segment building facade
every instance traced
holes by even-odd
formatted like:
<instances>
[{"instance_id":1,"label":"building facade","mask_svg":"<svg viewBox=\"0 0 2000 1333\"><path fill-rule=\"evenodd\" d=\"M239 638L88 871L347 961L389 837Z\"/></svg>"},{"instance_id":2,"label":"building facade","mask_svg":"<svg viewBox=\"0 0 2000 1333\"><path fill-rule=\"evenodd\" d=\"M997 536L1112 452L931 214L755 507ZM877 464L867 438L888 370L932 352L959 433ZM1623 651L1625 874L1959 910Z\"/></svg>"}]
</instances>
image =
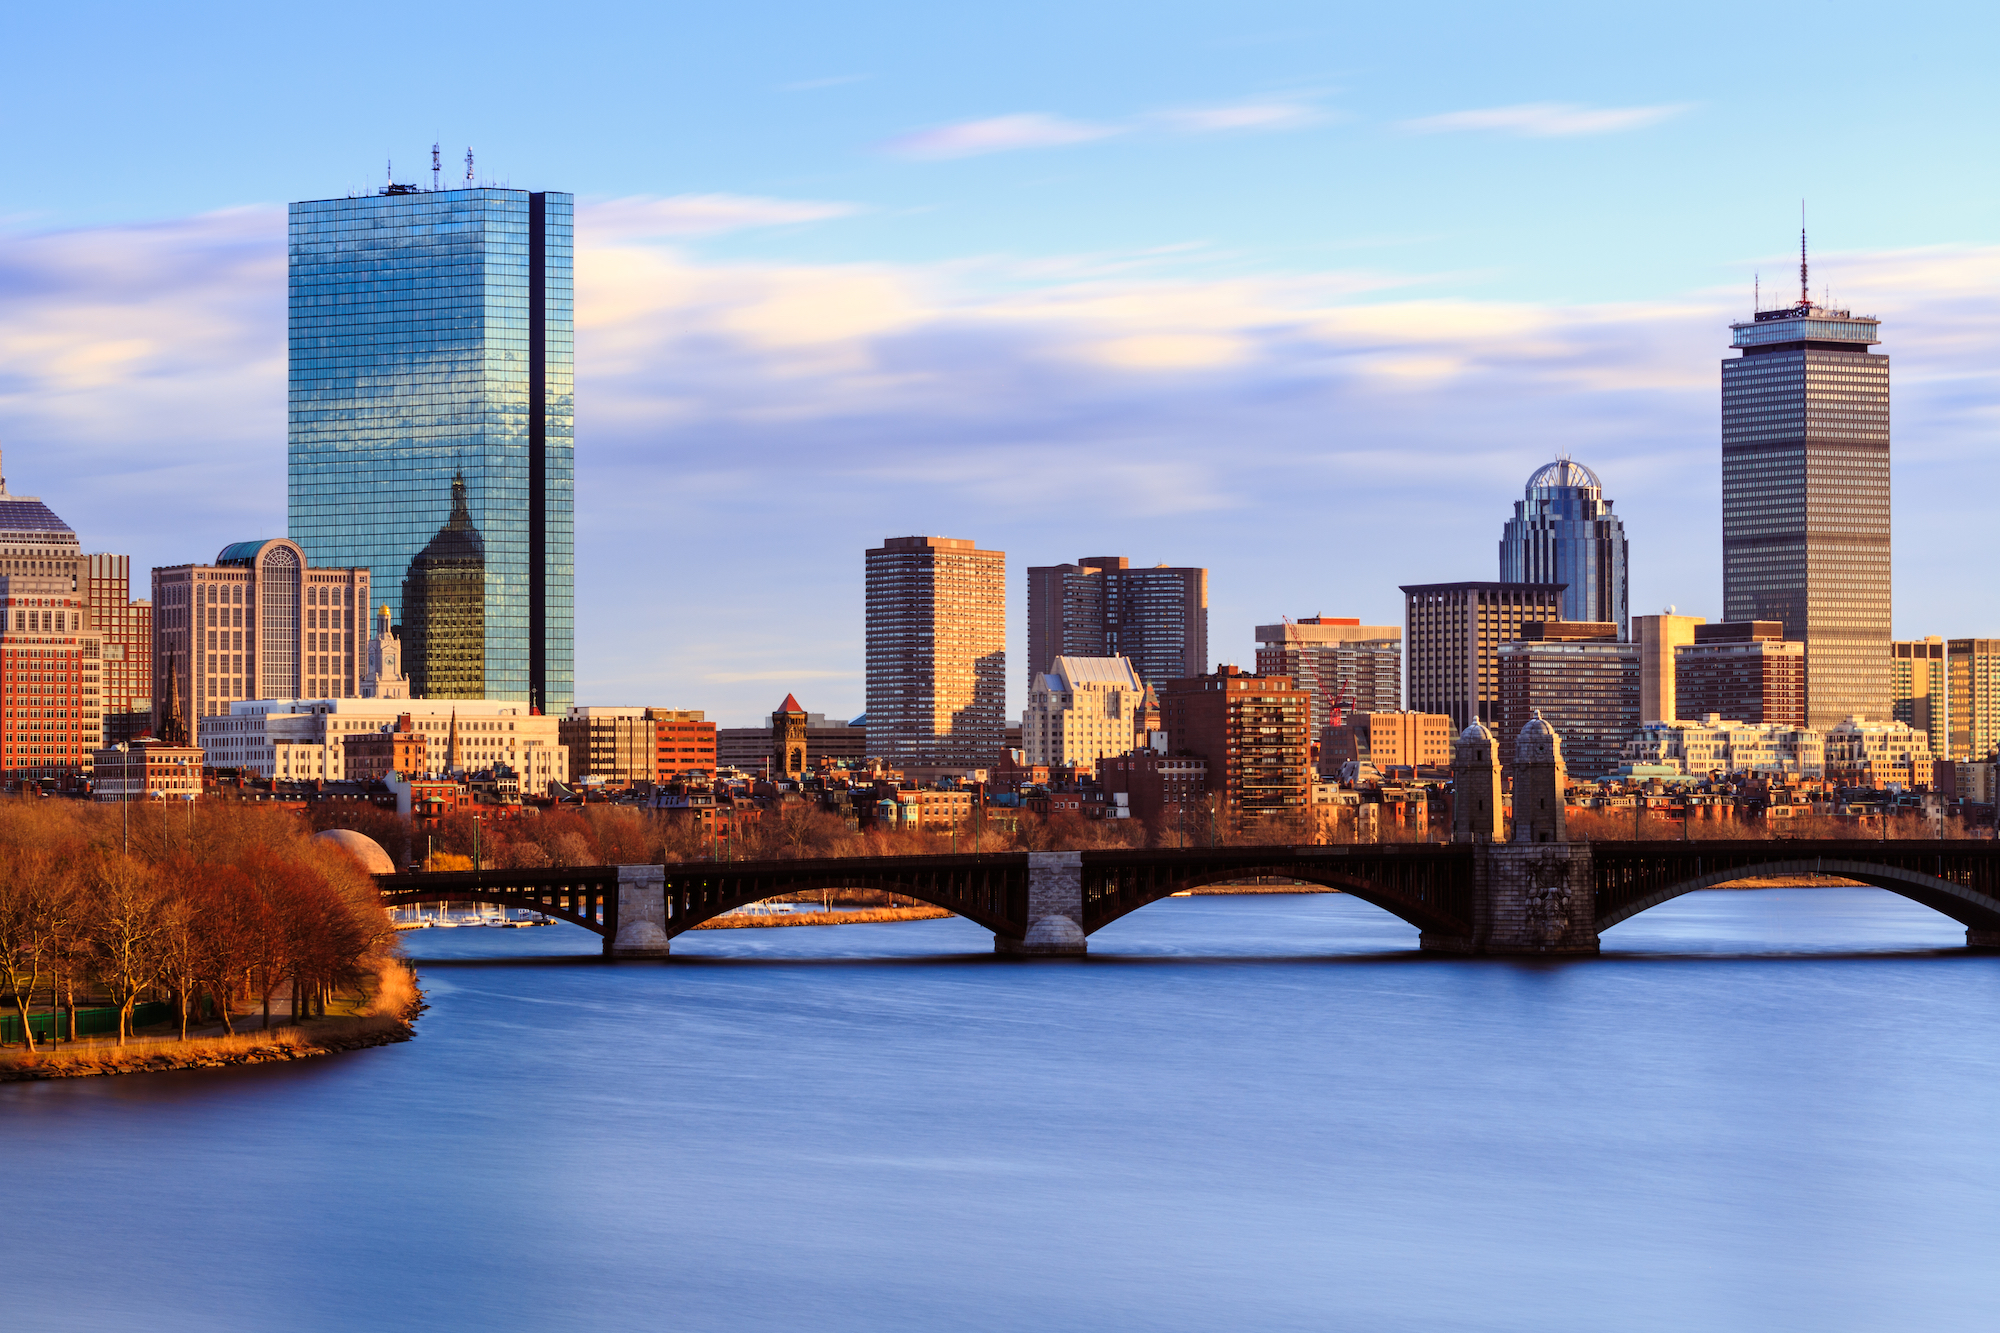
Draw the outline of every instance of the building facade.
<instances>
[{"instance_id":1,"label":"building facade","mask_svg":"<svg viewBox=\"0 0 2000 1333\"><path fill-rule=\"evenodd\" d=\"M367 569L311 567L298 544L283 538L235 543L221 550L213 564L155 568L152 572L154 648L154 732L161 735L169 694L177 701L182 717L197 719L220 715L238 700L356 696L367 658L362 626L371 597Z\"/></svg>"},{"instance_id":2,"label":"building facade","mask_svg":"<svg viewBox=\"0 0 2000 1333\"><path fill-rule=\"evenodd\" d=\"M1398 711L1402 700L1402 630L1396 626L1363 626L1358 619L1317 616L1256 627L1258 674L1290 676L1312 697L1312 733L1337 723L1337 716Z\"/></svg>"},{"instance_id":3,"label":"building facade","mask_svg":"<svg viewBox=\"0 0 2000 1333\"><path fill-rule=\"evenodd\" d=\"M29 782L71 786L89 776L94 751L103 743L101 637L88 619L86 569L77 535L38 497L10 492L0 474L0 618L0 723L0 777L9 787Z\"/></svg>"},{"instance_id":4,"label":"building facade","mask_svg":"<svg viewBox=\"0 0 2000 1333\"><path fill-rule=\"evenodd\" d=\"M1534 472L1526 484L1524 499L1515 503L1513 516L1504 526L1499 549L1500 581L1509 584L1564 584L1561 618L1569 621L1617 623L1621 640L1628 635L1628 546L1621 520L1612 513L1612 502L1604 499L1600 480L1592 470L1564 456Z\"/></svg>"},{"instance_id":5,"label":"building facade","mask_svg":"<svg viewBox=\"0 0 2000 1333\"><path fill-rule=\"evenodd\" d=\"M1782 775L1818 780L1825 775L1826 741L1823 733L1798 726L1741 722L1711 714L1698 720L1645 721L1625 748L1626 764L1698 777L1712 773Z\"/></svg>"},{"instance_id":6,"label":"building facade","mask_svg":"<svg viewBox=\"0 0 2000 1333\"><path fill-rule=\"evenodd\" d=\"M1947 642L1947 670L1949 705L1943 753L1952 759L1983 760L2000 747L2000 639L1952 639Z\"/></svg>"},{"instance_id":7,"label":"building facade","mask_svg":"<svg viewBox=\"0 0 2000 1333\"><path fill-rule=\"evenodd\" d=\"M1694 643L1675 648L1676 691L1681 711L1691 718L1715 715L1736 722L1803 728L1807 725L1805 645L1783 639L1783 625L1773 621L1697 625Z\"/></svg>"},{"instance_id":8,"label":"building facade","mask_svg":"<svg viewBox=\"0 0 2000 1333\"><path fill-rule=\"evenodd\" d=\"M202 795L204 755L198 747L172 744L150 737L124 743L127 748L104 747L93 755L92 797L100 803L140 800L196 800Z\"/></svg>"},{"instance_id":9,"label":"building facade","mask_svg":"<svg viewBox=\"0 0 2000 1333\"><path fill-rule=\"evenodd\" d=\"M434 771L430 750L431 737L417 727L411 714L402 714L394 721L376 730L345 733L341 736L343 776L346 781L386 781L393 773L406 779L427 775ZM280 768L287 766L280 760Z\"/></svg>"},{"instance_id":10,"label":"building facade","mask_svg":"<svg viewBox=\"0 0 2000 1333\"><path fill-rule=\"evenodd\" d=\"M290 210L289 534L316 565L365 567L380 600L390 605L417 696L523 702L553 717L573 703L574 548L572 196L480 186L469 180L461 188L430 190L392 184L377 195L292 203Z\"/></svg>"},{"instance_id":11,"label":"building facade","mask_svg":"<svg viewBox=\"0 0 2000 1333\"><path fill-rule=\"evenodd\" d=\"M865 555L866 621L866 708L868 753L904 770L960 771L992 766L1002 754L1005 725L1005 552L978 549L972 540L914 536L888 539Z\"/></svg>"},{"instance_id":12,"label":"building facade","mask_svg":"<svg viewBox=\"0 0 2000 1333\"><path fill-rule=\"evenodd\" d=\"M1891 580L1889 358L1868 351L1879 341L1879 320L1813 304L1804 291L1797 303L1731 326L1739 356L1722 361L1722 441L1724 620L1780 620L1785 639L1806 645L1807 708L1810 725L1825 731L1852 715L1885 721L1890 715Z\"/></svg>"},{"instance_id":13,"label":"building facade","mask_svg":"<svg viewBox=\"0 0 2000 1333\"><path fill-rule=\"evenodd\" d=\"M836 766L859 767L868 755L867 731L860 718L850 722L827 719L823 713L805 713L806 771L813 772ZM714 733L714 766L735 769L747 774L764 774L772 757L771 730L767 727L721 728Z\"/></svg>"},{"instance_id":14,"label":"building facade","mask_svg":"<svg viewBox=\"0 0 2000 1333\"><path fill-rule=\"evenodd\" d=\"M808 770L806 736L808 715L793 694L789 693L771 716L769 774L774 780L801 781Z\"/></svg>"},{"instance_id":15,"label":"building facade","mask_svg":"<svg viewBox=\"0 0 2000 1333\"><path fill-rule=\"evenodd\" d=\"M1144 683L1200 674L1208 665L1208 581L1206 568L1162 566L1133 568L1127 557L1086 557L1073 564L1028 568L1028 679L1051 672L1056 657L1128 657Z\"/></svg>"},{"instance_id":16,"label":"building facade","mask_svg":"<svg viewBox=\"0 0 2000 1333\"><path fill-rule=\"evenodd\" d=\"M101 637L103 743L128 742L152 730L152 602L130 598L130 556L96 553L83 557L83 584L91 627Z\"/></svg>"},{"instance_id":17,"label":"building facade","mask_svg":"<svg viewBox=\"0 0 2000 1333\"><path fill-rule=\"evenodd\" d=\"M532 714L526 705L514 701L416 700L378 700L350 698L232 700L225 712L197 719L196 730L209 765L267 777L320 777L328 781L345 780L346 737L378 732L407 715L427 739L427 751L434 773L489 771L502 766L517 774L521 795L545 795L550 782L565 781L569 759L559 740L559 719Z\"/></svg>"},{"instance_id":18,"label":"building facade","mask_svg":"<svg viewBox=\"0 0 2000 1333\"><path fill-rule=\"evenodd\" d=\"M1560 620L1562 585L1466 582L1405 586L1405 707L1413 711L1446 714L1458 731L1477 721L1497 725L1501 712L1497 654L1500 645L1518 638L1524 624Z\"/></svg>"},{"instance_id":19,"label":"building facade","mask_svg":"<svg viewBox=\"0 0 2000 1333\"><path fill-rule=\"evenodd\" d=\"M1615 623L1546 622L1526 625L1518 639L1500 645L1497 651L1502 716L1498 733L1504 762L1518 762L1507 746L1510 738L1518 738L1538 717L1553 727L1559 738L1567 772L1592 779L1614 774L1623 762L1623 749L1639 725L1639 658L1637 645L1620 641Z\"/></svg>"},{"instance_id":20,"label":"building facade","mask_svg":"<svg viewBox=\"0 0 2000 1333\"><path fill-rule=\"evenodd\" d=\"M1872 722L1857 718L1847 718L1826 733L1826 775L1829 781L1845 786L1885 789L1895 784L1905 789L1928 788L1934 784L1934 760L1927 737L1922 732L1896 721Z\"/></svg>"},{"instance_id":21,"label":"building facade","mask_svg":"<svg viewBox=\"0 0 2000 1333\"><path fill-rule=\"evenodd\" d=\"M1454 728L1448 715L1392 711L1347 714L1340 724L1321 728L1320 772L1330 777L1338 777L1347 763L1373 767L1378 773L1400 767L1444 767L1451 762Z\"/></svg>"},{"instance_id":22,"label":"building facade","mask_svg":"<svg viewBox=\"0 0 2000 1333\"><path fill-rule=\"evenodd\" d=\"M1022 746L1027 764L1095 769L1102 759L1130 751L1146 690L1129 658L1060 656L1050 671L1039 675L1031 685L1022 721Z\"/></svg>"},{"instance_id":23,"label":"building facade","mask_svg":"<svg viewBox=\"0 0 2000 1333\"><path fill-rule=\"evenodd\" d=\"M1173 754L1142 746L1122 755L1105 759L1097 766L1100 785L1116 806L1121 797L1130 817L1141 821L1176 845L1203 845L1208 833L1207 760L1198 756Z\"/></svg>"},{"instance_id":24,"label":"building facade","mask_svg":"<svg viewBox=\"0 0 2000 1333\"><path fill-rule=\"evenodd\" d=\"M359 692L361 697L375 699L401 699L410 697L409 681L403 672L400 639L393 630L391 608L383 604L378 610L366 647L366 660Z\"/></svg>"},{"instance_id":25,"label":"building facade","mask_svg":"<svg viewBox=\"0 0 2000 1333\"><path fill-rule=\"evenodd\" d=\"M1946 640L1938 635L1923 639L1891 642L1890 672L1891 720L1905 723L1930 735L1935 753L1940 757L1960 758L1951 748L1954 741L1949 720L1950 689Z\"/></svg>"},{"instance_id":26,"label":"building facade","mask_svg":"<svg viewBox=\"0 0 2000 1333\"><path fill-rule=\"evenodd\" d=\"M1310 771L1309 697L1287 677L1263 677L1227 664L1214 673L1160 682L1157 688L1169 756L1194 756L1206 760L1205 778L1218 833L1236 835L1260 832L1277 840L1303 831L1309 819Z\"/></svg>"},{"instance_id":27,"label":"building facade","mask_svg":"<svg viewBox=\"0 0 2000 1333\"><path fill-rule=\"evenodd\" d=\"M1679 717L1678 709L1675 652L1680 646L1694 643L1695 628L1705 623L1704 617L1678 616L1670 610L1662 614L1633 617L1631 637L1639 651L1640 671L1640 712L1642 721L1673 721Z\"/></svg>"}]
</instances>

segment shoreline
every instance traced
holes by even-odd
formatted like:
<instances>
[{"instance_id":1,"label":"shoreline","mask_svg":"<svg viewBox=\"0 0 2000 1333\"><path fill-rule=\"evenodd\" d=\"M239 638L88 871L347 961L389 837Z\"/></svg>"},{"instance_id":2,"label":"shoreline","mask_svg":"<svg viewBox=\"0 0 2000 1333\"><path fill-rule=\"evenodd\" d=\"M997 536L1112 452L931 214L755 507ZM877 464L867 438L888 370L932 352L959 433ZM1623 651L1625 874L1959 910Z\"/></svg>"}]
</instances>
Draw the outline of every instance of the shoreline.
<instances>
[{"instance_id":1,"label":"shoreline","mask_svg":"<svg viewBox=\"0 0 2000 1333\"><path fill-rule=\"evenodd\" d=\"M0 1084L190 1069L210 1069L292 1061L399 1043L414 1039L416 1019L427 1006L412 969L402 959L389 959L377 969L374 995L367 1000L368 1012L310 1019L262 1030L165 1040L143 1038L119 1047L114 1040L65 1043L52 1049L0 1053Z\"/></svg>"}]
</instances>

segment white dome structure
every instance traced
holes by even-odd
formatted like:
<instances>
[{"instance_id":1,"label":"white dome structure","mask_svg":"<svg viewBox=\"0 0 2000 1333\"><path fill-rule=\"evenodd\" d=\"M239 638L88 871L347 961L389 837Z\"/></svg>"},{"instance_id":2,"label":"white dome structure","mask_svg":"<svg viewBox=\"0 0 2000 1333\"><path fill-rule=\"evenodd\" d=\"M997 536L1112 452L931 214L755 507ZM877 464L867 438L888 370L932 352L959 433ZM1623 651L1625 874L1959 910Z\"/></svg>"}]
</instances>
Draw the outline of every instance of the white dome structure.
<instances>
[{"instance_id":1,"label":"white dome structure","mask_svg":"<svg viewBox=\"0 0 2000 1333\"><path fill-rule=\"evenodd\" d=\"M396 874L396 867L386 851L374 840L355 831L344 829L328 829L313 835L314 841L329 843L347 852L370 874Z\"/></svg>"}]
</instances>

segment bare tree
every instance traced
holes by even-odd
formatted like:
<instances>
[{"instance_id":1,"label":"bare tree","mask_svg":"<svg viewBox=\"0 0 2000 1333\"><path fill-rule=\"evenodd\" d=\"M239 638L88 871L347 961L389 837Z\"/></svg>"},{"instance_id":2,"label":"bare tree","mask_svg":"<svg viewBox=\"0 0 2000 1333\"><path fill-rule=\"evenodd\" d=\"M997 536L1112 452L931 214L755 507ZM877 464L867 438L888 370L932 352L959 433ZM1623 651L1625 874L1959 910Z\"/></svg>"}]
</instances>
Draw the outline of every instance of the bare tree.
<instances>
[{"instance_id":1,"label":"bare tree","mask_svg":"<svg viewBox=\"0 0 2000 1333\"><path fill-rule=\"evenodd\" d=\"M163 930L162 909L165 897L154 874L138 861L122 856L106 857L91 873L87 933L95 972L110 994L119 1014L118 1045L125 1046L131 1033L131 1013L140 994L160 978L162 966L160 947Z\"/></svg>"},{"instance_id":2,"label":"bare tree","mask_svg":"<svg viewBox=\"0 0 2000 1333\"><path fill-rule=\"evenodd\" d=\"M37 849L17 858L11 874L0 879L0 979L12 993L28 1050L35 1051L35 1036L29 1016L34 994L40 989L44 975L50 976L51 1028L56 998L55 976L61 964L63 935L74 912L74 896L68 867L57 853Z\"/></svg>"}]
</instances>

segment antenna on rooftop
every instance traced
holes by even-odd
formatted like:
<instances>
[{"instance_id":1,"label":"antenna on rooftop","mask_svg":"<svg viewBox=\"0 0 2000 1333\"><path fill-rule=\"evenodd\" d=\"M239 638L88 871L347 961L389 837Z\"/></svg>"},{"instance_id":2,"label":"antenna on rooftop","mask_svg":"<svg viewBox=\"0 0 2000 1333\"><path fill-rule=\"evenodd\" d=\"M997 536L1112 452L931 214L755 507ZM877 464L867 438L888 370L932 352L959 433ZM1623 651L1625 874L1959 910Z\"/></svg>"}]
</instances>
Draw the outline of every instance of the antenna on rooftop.
<instances>
[{"instance_id":1,"label":"antenna on rooftop","mask_svg":"<svg viewBox=\"0 0 2000 1333\"><path fill-rule=\"evenodd\" d=\"M474 161L473 150L468 146L465 157L466 170L465 183L467 187L472 187L474 180Z\"/></svg>"},{"instance_id":2,"label":"antenna on rooftop","mask_svg":"<svg viewBox=\"0 0 2000 1333\"><path fill-rule=\"evenodd\" d=\"M386 159L385 172L385 184L393 184L393 159Z\"/></svg>"},{"instance_id":3,"label":"antenna on rooftop","mask_svg":"<svg viewBox=\"0 0 2000 1333\"><path fill-rule=\"evenodd\" d=\"M1810 306L1808 279L1807 248L1807 239L1805 221L1805 201L1801 200L1801 259L1800 270L1801 288L1800 307L1805 308Z\"/></svg>"},{"instance_id":4,"label":"antenna on rooftop","mask_svg":"<svg viewBox=\"0 0 2000 1333\"><path fill-rule=\"evenodd\" d=\"M1753 314L1761 309L1761 273L1756 271L1753 275Z\"/></svg>"},{"instance_id":5,"label":"antenna on rooftop","mask_svg":"<svg viewBox=\"0 0 2000 1333\"><path fill-rule=\"evenodd\" d=\"M441 164L439 143L434 141L431 153L432 159L433 189L434 193L441 188L440 183Z\"/></svg>"}]
</instances>

